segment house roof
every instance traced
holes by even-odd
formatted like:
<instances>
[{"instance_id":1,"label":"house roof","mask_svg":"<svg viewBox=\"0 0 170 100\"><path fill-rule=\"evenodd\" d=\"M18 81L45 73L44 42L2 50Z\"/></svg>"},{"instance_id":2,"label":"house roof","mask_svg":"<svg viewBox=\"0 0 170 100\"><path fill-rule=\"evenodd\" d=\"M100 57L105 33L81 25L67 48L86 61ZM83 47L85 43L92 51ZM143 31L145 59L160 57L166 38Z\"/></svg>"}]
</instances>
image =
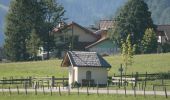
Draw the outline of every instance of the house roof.
<instances>
[{"instance_id":1,"label":"house roof","mask_svg":"<svg viewBox=\"0 0 170 100\"><path fill-rule=\"evenodd\" d=\"M170 40L170 25L157 25L157 30L159 31L163 31L168 40Z\"/></svg>"},{"instance_id":2,"label":"house roof","mask_svg":"<svg viewBox=\"0 0 170 100\"><path fill-rule=\"evenodd\" d=\"M80 25L75 22L72 22L68 24L63 28L59 28L57 27L53 29L53 32L60 32L62 30L72 26L73 25L74 25L80 28L86 32L87 33L91 35L96 38L100 38L91 31L84 27Z\"/></svg>"},{"instance_id":3,"label":"house roof","mask_svg":"<svg viewBox=\"0 0 170 100\"><path fill-rule=\"evenodd\" d=\"M113 28L114 24L114 20L100 20L99 27L101 30L106 30L110 28Z\"/></svg>"},{"instance_id":4,"label":"house roof","mask_svg":"<svg viewBox=\"0 0 170 100\"><path fill-rule=\"evenodd\" d=\"M86 52L82 51L84 52L80 51L68 51L65 56L62 62L61 66L63 67L67 67L71 65L75 67L100 67L107 68L111 68L111 66L107 61L102 58L102 56L101 56L95 52Z\"/></svg>"},{"instance_id":5,"label":"house roof","mask_svg":"<svg viewBox=\"0 0 170 100\"><path fill-rule=\"evenodd\" d=\"M102 38L98 40L98 41L91 44L85 47L87 49L92 47L104 41L109 40L109 38L107 37L103 38Z\"/></svg>"}]
</instances>

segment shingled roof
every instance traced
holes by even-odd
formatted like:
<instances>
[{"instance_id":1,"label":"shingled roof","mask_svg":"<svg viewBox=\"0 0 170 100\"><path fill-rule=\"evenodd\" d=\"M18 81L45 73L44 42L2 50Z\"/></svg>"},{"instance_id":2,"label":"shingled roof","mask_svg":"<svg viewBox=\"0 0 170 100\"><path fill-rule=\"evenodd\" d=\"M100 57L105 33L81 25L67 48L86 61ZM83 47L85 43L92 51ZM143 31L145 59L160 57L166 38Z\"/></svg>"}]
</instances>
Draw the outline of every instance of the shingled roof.
<instances>
[{"instance_id":1,"label":"shingled roof","mask_svg":"<svg viewBox=\"0 0 170 100\"><path fill-rule=\"evenodd\" d=\"M109 28L113 28L115 21L113 20L100 20L99 27L101 30L108 30Z\"/></svg>"},{"instance_id":2,"label":"shingled roof","mask_svg":"<svg viewBox=\"0 0 170 100\"><path fill-rule=\"evenodd\" d=\"M101 56L95 52L90 52L74 51L71 51L67 52L67 53L64 58L61 65L63 67L67 67L71 65L75 67L100 67L107 68L111 68L111 65L110 64L106 62L107 61L103 59L102 56Z\"/></svg>"}]
</instances>

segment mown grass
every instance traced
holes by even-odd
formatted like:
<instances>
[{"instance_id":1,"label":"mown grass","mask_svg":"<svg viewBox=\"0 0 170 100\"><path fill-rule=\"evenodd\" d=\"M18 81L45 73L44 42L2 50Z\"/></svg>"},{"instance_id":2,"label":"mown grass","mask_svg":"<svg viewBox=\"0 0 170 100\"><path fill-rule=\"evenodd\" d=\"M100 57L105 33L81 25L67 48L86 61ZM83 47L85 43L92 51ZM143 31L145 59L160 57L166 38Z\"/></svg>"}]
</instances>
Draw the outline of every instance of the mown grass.
<instances>
[{"instance_id":1,"label":"mown grass","mask_svg":"<svg viewBox=\"0 0 170 100\"><path fill-rule=\"evenodd\" d=\"M9 94L2 95L4 94L0 93L0 100L69 100L67 99L72 100L168 100L163 96L156 96L156 98L153 96L147 96L145 97L141 95L137 95L135 98L133 95L122 96L124 95L108 95L100 94L99 96L95 94L91 94L88 96L85 94L79 94L81 95L73 94L69 95L65 94L62 94L62 96L60 96L57 94L53 94L52 96L49 94L44 95L42 94L34 95L36 94L31 94L29 93L28 95L22 94L18 95L16 94L12 94L10 97Z\"/></svg>"},{"instance_id":2,"label":"mown grass","mask_svg":"<svg viewBox=\"0 0 170 100\"><path fill-rule=\"evenodd\" d=\"M0 76L3 77L11 77L9 76L19 77L36 76L36 77L41 76L55 76L60 77L67 76L67 68L62 68L60 67L61 61L62 60L47 60L45 61L39 61L25 62L21 62L5 63L1 63L0 66Z\"/></svg>"},{"instance_id":3,"label":"mown grass","mask_svg":"<svg viewBox=\"0 0 170 100\"><path fill-rule=\"evenodd\" d=\"M128 66L127 70L127 74L132 74L132 72L135 73L135 72L144 73L148 72L149 73L159 73L164 72L162 73L170 71L170 53L165 53L163 54L151 54L139 55L135 55L133 58L133 62L132 66ZM110 56L105 58L112 66L111 70L109 71L109 75L113 76L115 74L113 73L119 74L118 68L119 70L120 66L121 62L122 64L122 57L120 56Z\"/></svg>"},{"instance_id":4,"label":"mown grass","mask_svg":"<svg viewBox=\"0 0 170 100\"><path fill-rule=\"evenodd\" d=\"M26 62L22 62L4 63L0 63L0 77L8 77L12 76L16 77L37 76L46 76L67 77L68 73L67 69L66 67L62 68L60 66L61 62L62 61L57 59L55 60L38 61ZM139 55L135 55L133 60L134 62L132 66L128 66L127 74L131 74L133 72L145 73L146 71L149 73L155 73L166 72L170 71L170 53L167 53L163 54L157 54ZM105 57L105 58L112 66L112 67L109 72L109 76L113 76L115 74L113 73L119 74L119 72L118 70L122 61L122 57L118 55L117 56L113 56Z\"/></svg>"}]
</instances>

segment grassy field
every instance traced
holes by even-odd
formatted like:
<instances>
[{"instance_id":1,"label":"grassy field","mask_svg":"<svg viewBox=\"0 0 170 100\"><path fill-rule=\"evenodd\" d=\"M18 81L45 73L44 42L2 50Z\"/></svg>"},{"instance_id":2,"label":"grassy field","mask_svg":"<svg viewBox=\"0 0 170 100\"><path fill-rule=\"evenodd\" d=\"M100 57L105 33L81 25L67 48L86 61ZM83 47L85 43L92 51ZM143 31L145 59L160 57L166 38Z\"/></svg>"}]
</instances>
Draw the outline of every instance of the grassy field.
<instances>
[{"instance_id":1,"label":"grassy field","mask_svg":"<svg viewBox=\"0 0 170 100\"><path fill-rule=\"evenodd\" d=\"M61 76L67 77L68 72L66 67L62 68L60 67L61 61L62 60L54 60L38 61L28 62L24 62L6 63L0 63L0 77L8 77L12 76L16 77L27 76L51 76L53 75L57 77L63 77ZM156 54L142 55L138 55L134 56L134 62L132 66L128 66L128 68L127 73L130 74L133 72L145 73L146 71L149 73L167 72L170 71L170 53L165 53L167 54ZM122 64L122 57L120 56L110 56L105 58L112 66L112 67L109 72L109 75L113 77L114 73L118 74L118 67L119 69L121 62Z\"/></svg>"},{"instance_id":2,"label":"grassy field","mask_svg":"<svg viewBox=\"0 0 170 100\"><path fill-rule=\"evenodd\" d=\"M94 94L92 94L88 96L86 94L82 94L78 96L77 94L73 94L69 95L65 94L61 96L60 96L57 94L53 94L53 96L50 95L50 94L43 96L45 95L39 94L38 95L30 94L26 95L22 94L18 95L16 94L12 94L10 97L9 94L4 95L0 94L0 100L23 100L24 97L24 100L68 100L69 97L69 100L95 100L93 99L98 100L168 100L163 96L156 96L156 98L153 96L145 96L147 97L141 96L137 96L135 97L131 95L126 96L122 95L103 95L105 94L101 95L101 93L99 96Z\"/></svg>"}]
</instances>

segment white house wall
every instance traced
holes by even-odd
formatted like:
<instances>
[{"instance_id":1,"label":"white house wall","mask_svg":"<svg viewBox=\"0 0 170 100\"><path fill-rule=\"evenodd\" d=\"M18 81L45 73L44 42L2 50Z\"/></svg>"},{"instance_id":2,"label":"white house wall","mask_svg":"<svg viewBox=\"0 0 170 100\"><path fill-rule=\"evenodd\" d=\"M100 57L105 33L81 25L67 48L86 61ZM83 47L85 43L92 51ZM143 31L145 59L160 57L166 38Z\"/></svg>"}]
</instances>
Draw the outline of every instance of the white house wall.
<instances>
[{"instance_id":1,"label":"white house wall","mask_svg":"<svg viewBox=\"0 0 170 100\"><path fill-rule=\"evenodd\" d=\"M70 83L70 86L73 81L72 82L73 79L73 75L72 77L73 71L73 70L72 66L70 66L68 67L69 77L69 85Z\"/></svg>"},{"instance_id":2,"label":"white house wall","mask_svg":"<svg viewBox=\"0 0 170 100\"><path fill-rule=\"evenodd\" d=\"M74 25L73 28L73 30L69 30L67 33L67 34L72 35L72 31L73 31L73 35L76 36L80 37L78 39L79 42L93 42L97 40L96 37L95 37L90 33L88 33L84 30Z\"/></svg>"},{"instance_id":3,"label":"white house wall","mask_svg":"<svg viewBox=\"0 0 170 100\"><path fill-rule=\"evenodd\" d=\"M107 69L105 68L101 68L87 67L76 67L74 68L78 70L76 70L77 72L76 73L78 74L75 74L75 78L76 80L75 81L79 82L77 83L82 83L82 79L86 79L86 73L87 71L91 71L91 79L94 79L94 83L95 81L96 85L98 81L98 84L106 84L107 82Z\"/></svg>"}]
</instances>

